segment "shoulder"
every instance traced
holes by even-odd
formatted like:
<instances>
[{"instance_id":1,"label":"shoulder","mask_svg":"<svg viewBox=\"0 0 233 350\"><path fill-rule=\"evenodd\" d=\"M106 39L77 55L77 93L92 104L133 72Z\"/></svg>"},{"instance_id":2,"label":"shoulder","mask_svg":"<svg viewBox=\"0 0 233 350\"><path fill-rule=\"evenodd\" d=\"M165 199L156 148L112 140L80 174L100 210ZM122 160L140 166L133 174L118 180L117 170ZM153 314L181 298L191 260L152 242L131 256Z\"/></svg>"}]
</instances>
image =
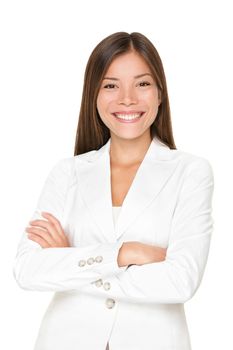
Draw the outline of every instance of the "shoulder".
<instances>
[{"instance_id":1,"label":"shoulder","mask_svg":"<svg viewBox=\"0 0 233 350\"><path fill-rule=\"evenodd\" d=\"M92 159L95 154L96 156L97 151L95 150L91 150L93 151L85 152L85 153L74 156L66 157L61 158L54 162L54 163L51 168L51 171L55 172L57 171L61 173L62 172L66 173L67 174L71 174L75 169L76 163L78 163L80 161L88 161Z\"/></svg>"},{"instance_id":2,"label":"shoulder","mask_svg":"<svg viewBox=\"0 0 233 350\"><path fill-rule=\"evenodd\" d=\"M177 171L181 174L188 173L196 170L203 173L213 174L213 169L211 164L209 160L203 156L182 150L178 149L171 149L171 148L155 138L151 153L153 159L163 163L166 165L166 163L171 163L176 165L175 167Z\"/></svg>"},{"instance_id":3,"label":"shoulder","mask_svg":"<svg viewBox=\"0 0 233 350\"><path fill-rule=\"evenodd\" d=\"M63 157L65 158L61 158L54 162L52 166L51 165L50 174L60 173L61 175L62 173L67 174L71 173L74 161L74 157Z\"/></svg>"},{"instance_id":4,"label":"shoulder","mask_svg":"<svg viewBox=\"0 0 233 350\"><path fill-rule=\"evenodd\" d=\"M193 169L200 169L200 171L209 173L213 173L213 169L212 165L208 159L200 155L195 154L188 152L180 150L175 150L177 154L177 157L179 157L181 162L181 163L188 173L190 171Z\"/></svg>"},{"instance_id":5,"label":"shoulder","mask_svg":"<svg viewBox=\"0 0 233 350\"><path fill-rule=\"evenodd\" d=\"M68 186L69 182L71 181L70 179L74 177L74 158L73 156L71 157L64 157L59 159L55 161L54 162L51 166L46 179L47 184L53 184L59 187L62 186L60 187Z\"/></svg>"},{"instance_id":6,"label":"shoulder","mask_svg":"<svg viewBox=\"0 0 233 350\"><path fill-rule=\"evenodd\" d=\"M213 185L214 181L214 173L212 165L210 161L206 158L200 155L195 154L181 150L169 150L172 152L173 156L172 155L173 160L177 160L177 169L180 175L180 181L183 183L192 183L194 184L207 182Z\"/></svg>"},{"instance_id":7,"label":"shoulder","mask_svg":"<svg viewBox=\"0 0 233 350\"><path fill-rule=\"evenodd\" d=\"M94 158L91 156L97 155L98 151L94 150L79 155L60 158L53 163L50 169L47 179L47 181L52 181L59 185L60 184L65 184L69 186L71 186L75 183L77 182L77 167L81 166L80 165L80 162L87 162L92 160Z\"/></svg>"}]
</instances>

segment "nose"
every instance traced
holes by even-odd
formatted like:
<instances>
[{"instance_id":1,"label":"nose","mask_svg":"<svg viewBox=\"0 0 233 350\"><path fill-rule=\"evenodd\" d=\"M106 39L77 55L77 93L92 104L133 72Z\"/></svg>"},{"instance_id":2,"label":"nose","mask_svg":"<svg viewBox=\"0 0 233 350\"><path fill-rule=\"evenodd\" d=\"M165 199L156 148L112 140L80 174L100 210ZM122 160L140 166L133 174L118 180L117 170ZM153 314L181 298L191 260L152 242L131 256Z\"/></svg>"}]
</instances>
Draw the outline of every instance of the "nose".
<instances>
[{"instance_id":1,"label":"nose","mask_svg":"<svg viewBox=\"0 0 233 350\"><path fill-rule=\"evenodd\" d=\"M129 89L122 89L119 94L118 103L121 104L128 105L132 104L136 104L138 100L136 94L136 92L131 88L127 88Z\"/></svg>"}]
</instances>

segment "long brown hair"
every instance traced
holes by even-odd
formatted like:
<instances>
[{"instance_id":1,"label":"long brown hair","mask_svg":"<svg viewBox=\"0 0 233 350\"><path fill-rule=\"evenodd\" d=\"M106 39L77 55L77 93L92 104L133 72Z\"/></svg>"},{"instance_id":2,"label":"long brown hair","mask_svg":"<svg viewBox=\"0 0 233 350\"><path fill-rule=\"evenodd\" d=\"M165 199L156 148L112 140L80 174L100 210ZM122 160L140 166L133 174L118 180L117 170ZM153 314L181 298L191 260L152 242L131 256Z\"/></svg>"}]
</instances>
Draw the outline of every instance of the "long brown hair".
<instances>
[{"instance_id":1,"label":"long brown hair","mask_svg":"<svg viewBox=\"0 0 233 350\"><path fill-rule=\"evenodd\" d=\"M161 98L161 102L159 106L157 115L154 122L150 128L151 139L156 135L159 139L171 149L176 149L173 136L169 102L165 75L161 59L156 49L146 36L138 32L133 32L130 34L126 32L116 32L103 39L94 49L91 54L87 63L84 76L84 83L80 110L75 142L74 155L81 154L93 150L97 150L103 146L110 138L110 132L108 128L103 122L100 117L96 105L97 97L104 76L108 68L113 60L120 55L134 50L142 56L150 68L159 91Z\"/></svg>"}]
</instances>

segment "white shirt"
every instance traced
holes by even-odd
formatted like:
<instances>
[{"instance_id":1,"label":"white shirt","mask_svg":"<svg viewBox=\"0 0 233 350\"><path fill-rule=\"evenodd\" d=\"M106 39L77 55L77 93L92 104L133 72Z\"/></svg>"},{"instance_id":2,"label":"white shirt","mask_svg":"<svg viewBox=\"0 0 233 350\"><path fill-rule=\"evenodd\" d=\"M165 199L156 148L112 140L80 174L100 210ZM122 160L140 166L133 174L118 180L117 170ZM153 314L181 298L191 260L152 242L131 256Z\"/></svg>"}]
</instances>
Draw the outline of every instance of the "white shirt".
<instances>
[{"instance_id":1,"label":"white shirt","mask_svg":"<svg viewBox=\"0 0 233 350\"><path fill-rule=\"evenodd\" d=\"M113 217L114 225L115 226L119 215L121 210L121 206L112 206Z\"/></svg>"}]
</instances>

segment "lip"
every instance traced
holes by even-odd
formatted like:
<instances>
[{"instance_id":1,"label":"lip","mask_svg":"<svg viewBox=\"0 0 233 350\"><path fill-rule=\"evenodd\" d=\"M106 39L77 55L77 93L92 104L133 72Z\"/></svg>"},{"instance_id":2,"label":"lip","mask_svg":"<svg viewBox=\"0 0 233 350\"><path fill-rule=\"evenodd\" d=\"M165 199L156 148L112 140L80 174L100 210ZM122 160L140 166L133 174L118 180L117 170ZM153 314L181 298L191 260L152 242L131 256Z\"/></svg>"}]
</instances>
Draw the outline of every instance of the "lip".
<instances>
[{"instance_id":1,"label":"lip","mask_svg":"<svg viewBox=\"0 0 233 350\"><path fill-rule=\"evenodd\" d=\"M137 123L145 113L146 112L137 112L139 111L135 112L137 111L128 113L123 112L125 113L121 112L113 113L113 115L117 121L119 121L121 123ZM135 114L137 113L141 113L140 117L130 120L123 119L117 118L115 114L125 114L129 115L131 114Z\"/></svg>"}]
</instances>

